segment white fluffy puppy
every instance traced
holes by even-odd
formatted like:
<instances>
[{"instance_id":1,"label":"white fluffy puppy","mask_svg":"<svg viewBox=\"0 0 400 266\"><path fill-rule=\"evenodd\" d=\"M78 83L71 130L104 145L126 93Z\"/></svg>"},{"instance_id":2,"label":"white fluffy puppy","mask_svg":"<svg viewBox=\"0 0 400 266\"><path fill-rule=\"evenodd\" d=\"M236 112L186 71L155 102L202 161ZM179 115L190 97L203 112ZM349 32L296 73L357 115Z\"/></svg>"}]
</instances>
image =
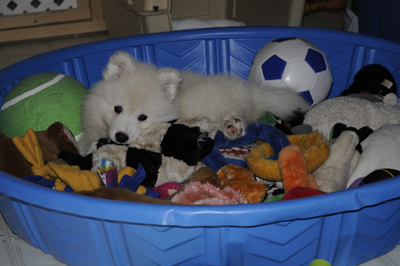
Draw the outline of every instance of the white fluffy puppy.
<instances>
[{"instance_id":1,"label":"white fluffy puppy","mask_svg":"<svg viewBox=\"0 0 400 266\"><path fill-rule=\"evenodd\" d=\"M143 130L154 124L165 122L180 118L204 117L223 125L223 132L229 138L234 139L244 135L247 123L254 121L269 112L283 119L289 118L295 111L308 109L309 105L299 94L290 89L265 87L255 83L246 82L239 78L226 75L214 75L206 76L186 71L181 72L172 68L158 68L152 65L135 61L127 52L117 52L110 58L107 66L103 72L103 79L93 86L82 103L82 119L83 135L79 143L81 153L85 154L91 144L101 138L109 138L118 143L129 143L135 140Z\"/></svg>"}]
</instances>

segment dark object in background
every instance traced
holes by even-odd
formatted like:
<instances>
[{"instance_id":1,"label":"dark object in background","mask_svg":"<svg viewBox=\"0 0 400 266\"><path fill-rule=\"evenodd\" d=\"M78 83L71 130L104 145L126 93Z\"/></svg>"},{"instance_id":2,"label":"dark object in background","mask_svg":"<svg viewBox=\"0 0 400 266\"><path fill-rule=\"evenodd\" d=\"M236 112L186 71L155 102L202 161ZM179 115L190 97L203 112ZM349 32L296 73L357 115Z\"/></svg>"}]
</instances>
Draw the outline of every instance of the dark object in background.
<instances>
[{"instance_id":1,"label":"dark object in background","mask_svg":"<svg viewBox=\"0 0 400 266\"><path fill-rule=\"evenodd\" d=\"M366 93L380 95L384 96L390 93L393 93L397 95L397 86L395 81L391 73L386 68L379 64L371 64L365 66L358 71L354 77L353 82L347 89L341 92L340 96L346 96L350 94L359 93Z\"/></svg>"},{"instance_id":2,"label":"dark object in background","mask_svg":"<svg viewBox=\"0 0 400 266\"><path fill-rule=\"evenodd\" d=\"M365 34L386 39L397 42L400 42L400 24L398 19L398 15L400 8L400 1L396 0L360 0L358 4L358 17L359 33Z\"/></svg>"}]
</instances>

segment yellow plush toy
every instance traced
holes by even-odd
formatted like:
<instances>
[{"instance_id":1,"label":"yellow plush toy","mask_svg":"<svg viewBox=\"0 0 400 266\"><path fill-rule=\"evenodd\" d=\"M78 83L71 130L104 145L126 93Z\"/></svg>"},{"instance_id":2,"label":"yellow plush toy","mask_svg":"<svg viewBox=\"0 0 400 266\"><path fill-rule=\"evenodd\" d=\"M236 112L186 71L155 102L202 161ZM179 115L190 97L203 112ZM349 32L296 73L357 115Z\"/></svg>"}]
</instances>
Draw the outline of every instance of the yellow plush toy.
<instances>
[{"instance_id":1,"label":"yellow plush toy","mask_svg":"<svg viewBox=\"0 0 400 266\"><path fill-rule=\"evenodd\" d=\"M49 180L55 180L55 189L58 190L63 191L67 183L74 191L85 190L92 190L100 187L101 182L99 177L94 173L90 171L82 171L75 167L64 164L57 164L52 162L44 163L43 154L36 136L32 128L31 128L26 131L26 133L24 137L17 136L12 139L14 144L20 152L31 165L32 171L35 175L39 175Z\"/></svg>"},{"instance_id":2,"label":"yellow plush toy","mask_svg":"<svg viewBox=\"0 0 400 266\"><path fill-rule=\"evenodd\" d=\"M309 173L314 171L326 161L330 154L330 150L328 141L323 139L323 135L317 132L313 132L305 134L287 136L291 144L299 146L307 165L307 170ZM282 181L282 175L279 166L279 161L269 159L267 158L274 154L271 147L267 142L254 148L248 155L247 161L249 169L257 176L263 179L271 181Z\"/></svg>"}]
</instances>

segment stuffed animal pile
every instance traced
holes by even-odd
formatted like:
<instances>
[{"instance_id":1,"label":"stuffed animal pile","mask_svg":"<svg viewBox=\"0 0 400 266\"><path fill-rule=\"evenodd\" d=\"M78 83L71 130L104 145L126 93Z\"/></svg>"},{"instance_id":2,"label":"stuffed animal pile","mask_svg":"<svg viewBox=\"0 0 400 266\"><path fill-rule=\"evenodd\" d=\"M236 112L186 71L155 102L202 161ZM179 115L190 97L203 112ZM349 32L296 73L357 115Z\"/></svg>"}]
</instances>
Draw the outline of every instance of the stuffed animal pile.
<instances>
[{"instance_id":1,"label":"stuffed animal pile","mask_svg":"<svg viewBox=\"0 0 400 266\"><path fill-rule=\"evenodd\" d=\"M108 139L99 139L84 157L80 154L73 136L65 125L59 122L51 123L46 130L36 131L28 129L24 136L10 137L0 134L0 170L34 183L64 192L108 199L162 204L209 205L244 204L285 200L318 195L369 184L380 180L397 176L400 172L400 167L396 160L400 155L400 111L395 80L385 68L377 64L364 67L357 74L352 85L340 96L326 100L312 107L295 126L302 126L308 130L295 134L281 123L276 123L277 119L268 114L259 121L255 121L247 126L245 136L235 140L226 140L221 131L221 126L203 118L180 120L155 125L147 129L133 142L128 145L119 145Z\"/></svg>"},{"instance_id":2,"label":"stuffed animal pile","mask_svg":"<svg viewBox=\"0 0 400 266\"><path fill-rule=\"evenodd\" d=\"M400 167L397 163L400 145L399 133L400 121L400 103L397 97L397 85L391 73L385 68L377 63L363 67L355 76L352 84L337 97L328 99L313 107L305 114L304 123L310 126L315 131L321 132L330 143L331 155L325 163L313 173L320 189L327 192L332 192L344 189L356 187L361 184L367 184L387 178L396 176ZM364 177L368 181L363 182Z\"/></svg>"}]
</instances>

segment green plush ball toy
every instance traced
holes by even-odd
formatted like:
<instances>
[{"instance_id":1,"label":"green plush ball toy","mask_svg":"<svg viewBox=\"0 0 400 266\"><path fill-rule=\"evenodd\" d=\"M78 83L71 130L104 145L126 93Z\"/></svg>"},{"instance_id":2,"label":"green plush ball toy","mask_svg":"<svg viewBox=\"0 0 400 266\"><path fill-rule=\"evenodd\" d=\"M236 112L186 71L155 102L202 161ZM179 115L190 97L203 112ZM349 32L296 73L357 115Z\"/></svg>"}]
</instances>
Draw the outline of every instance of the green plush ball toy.
<instances>
[{"instance_id":1,"label":"green plush ball toy","mask_svg":"<svg viewBox=\"0 0 400 266\"><path fill-rule=\"evenodd\" d=\"M86 87L74 78L58 73L40 73L24 79L12 88L5 98L1 107L0 114L0 132L11 138L15 136L24 136L27 130L31 128L35 131L40 131L45 130L52 124L58 121L67 126L75 137L82 133L80 115L81 109L80 105L88 91Z\"/></svg>"}]
</instances>

